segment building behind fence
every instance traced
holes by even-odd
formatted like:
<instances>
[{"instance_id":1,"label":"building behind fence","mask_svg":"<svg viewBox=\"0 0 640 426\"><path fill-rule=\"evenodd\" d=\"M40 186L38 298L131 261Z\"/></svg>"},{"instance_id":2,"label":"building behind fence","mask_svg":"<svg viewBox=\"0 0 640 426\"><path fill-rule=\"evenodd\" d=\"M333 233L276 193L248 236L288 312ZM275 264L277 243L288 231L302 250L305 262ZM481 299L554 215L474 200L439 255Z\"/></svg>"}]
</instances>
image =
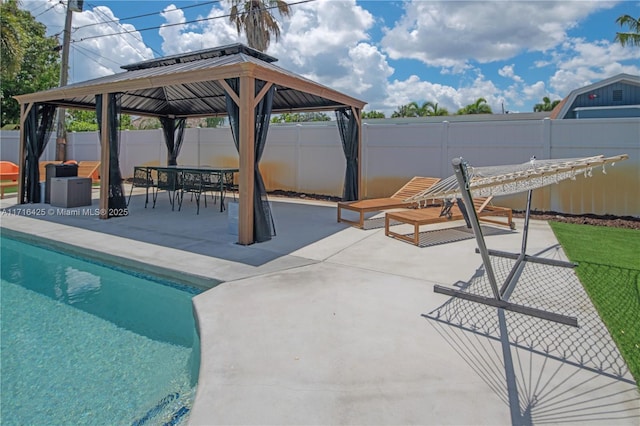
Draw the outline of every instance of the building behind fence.
<instances>
[{"instance_id":1,"label":"building behind fence","mask_svg":"<svg viewBox=\"0 0 640 426\"><path fill-rule=\"evenodd\" d=\"M540 211L553 211L572 214L591 214L640 217L640 118L626 118L577 120L518 120L510 116L510 120L418 122L394 123L384 120L371 120L362 126L362 154L363 198L388 196L413 176L447 177L453 174L451 159L463 156L472 166L481 166L524 163L534 156L539 159L585 157L602 154L607 156L627 153L630 158L603 172L599 167L590 179L579 177L574 181L565 181L534 191L533 208ZM271 125L260 167L268 190L283 190L337 196L341 196L345 170L345 160L335 121L294 125ZM229 128L187 128L178 163L186 165L238 166L238 156ZM135 165L166 165L167 153L161 129L140 131L121 131L120 164L124 178L131 176ZM77 160L100 160L99 140L97 132L69 133L67 145L67 158ZM19 131L1 131L0 156L1 160L18 162ZM525 193L496 199L497 203L520 210L524 209ZM52 138L40 160L55 160L55 142Z\"/></svg>"}]
</instances>

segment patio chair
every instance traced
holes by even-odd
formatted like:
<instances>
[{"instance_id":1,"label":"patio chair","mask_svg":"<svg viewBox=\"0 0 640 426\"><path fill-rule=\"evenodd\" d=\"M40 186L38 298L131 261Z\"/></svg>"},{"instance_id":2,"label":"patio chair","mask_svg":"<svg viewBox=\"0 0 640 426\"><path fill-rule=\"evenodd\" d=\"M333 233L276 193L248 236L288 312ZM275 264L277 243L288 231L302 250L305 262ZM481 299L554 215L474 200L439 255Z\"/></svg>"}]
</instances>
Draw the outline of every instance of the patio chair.
<instances>
[{"instance_id":1,"label":"patio chair","mask_svg":"<svg viewBox=\"0 0 640 426\"><path fill-rule=\"evenodd\" d=\"M153 204L152 208L155 208L157 199L157 195L160 190L166 190L169 196L170 203L173 211L175 207L176 200L178 200L180 196L181 184L181 174L176 170L157 169L157 182L155 186L155 190L153 196Z\"/></svg>"},{"instance_id":2,"label":"patio chair","mask_svg":"<svg viewBox=\"0 0 640 426\"><path fill-rule=\"evenodd\" d=\"M365 213L376 212L398 208L404 208L417 206L417 203L406 203L404 200L411 196L423 191L440 181L439 178L417 176L413 178L395 193L389 197L345 202L338 202L337 207L337 221L347 223L353 226L364 229ZM359 214L359 221L348 220L342 217L342 210L347 210L355 212Z\"/></svg>"},{"instance_id":3,"label":"patio chair","mask_svg":"<svg viewBox=\"0 0 640 426\"><path fill-rule=\"evenodd\" d=\"M394 238L409 242L417 246L420 246L420 226L446 222L460 221L464 219L470 229L470 224L463 202L446 204L442 206L430 206L423 208L411 209L394 212L388 212L385 216L385 235ZM474 199L474 208L479 219L481 221L499 225L507 226L511 229L515 229L512 212L510 208L495 206L491 204L492 197ZM406 224L413 225L414 229L413 233L407 235L392 231L390 225ZM489 218L493 216L501 216L506 217L506 221Z\"/></svg>"},{"instance_id":4,"label":"patio chair","mask_svg":"<svg viewBox=\"0 0 640 426\"><path fill-rule=\"evenodd\" d=\"M0 161L0 199L4 199L4 194L6 189L14 188L18 188L19 166L9 161Z\"/></svg>"},{"instance_id":5,"label":"patio chair","mask_svg":"<svg viewBox=\"0 0 640 426\"><path fill-rule=\"evenodd\" d=\"M143 166L135 166L134 171L133 178L131 184L131 188L129 196L127 202L127 206L129 205L134 187L146 188L145 209L147 207L149 200L149 188L152 188L152 195L153 193L153 189L155 186L155 181L154 181L151 168Z\"/></svg>"},{"instance_id":6,"label":"patio chair","mask_svg":"<svg viewBox=\"0 0 640 426\"><path fill-rule=\"evenodd\" d=\"M183 171L181 175L182 179L181 181L180 192L178 196L178 211L181 210L184 194L186 192L191 193L192 197L196 199L197 214L199 214L200 198L203 192L207 190L205 186L205 181L203 173L195 171ZM205 207L206 205L206 194L205 196Z\"/></svg>"}]
</instances>

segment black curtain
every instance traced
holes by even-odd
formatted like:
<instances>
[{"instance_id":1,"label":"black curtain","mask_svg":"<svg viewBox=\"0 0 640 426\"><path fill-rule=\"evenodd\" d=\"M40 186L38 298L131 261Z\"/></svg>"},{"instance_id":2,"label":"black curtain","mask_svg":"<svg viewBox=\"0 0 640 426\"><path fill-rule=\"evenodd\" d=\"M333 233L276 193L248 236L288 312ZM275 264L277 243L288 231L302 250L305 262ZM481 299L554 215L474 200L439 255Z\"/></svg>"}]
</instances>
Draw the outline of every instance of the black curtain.
<instances>
[{"instance_id":1,"label":"black curtain","mask_svg":"<svg viewBox=\"0 0 640 426\"><path fill-rule=\"evenodd\" d=\"M119 165L119 152L120 136L119 125L120 103L120 95L112 93L108 94L109 98L107 116L108 122L110 158L109 159L109 187L108 210L108 217L125 216L128 214L126 199L122 185L123 181ZM102 141L102 95L96 95L96 109L100 142Z\"/></svg>"},{"instance_id":2,"label":"black curtain","mask_svg":"<svg viewBox=\"0 0 640 426\"><path fill-rule=\"evenodd\" d=\"M350 201L358 199L358 127L356 118L351 109L341 108L336 111L337 124L341 139L346 160L346 168L342 201Z\"/></svg>"},{"instance_id":3,"label":"black curtain","mask_svg":"<svg viewBox=\"0 0 640 426\"><path fill-rule=\"evenodd\" d=\"M267 197L266 188L259 169L259 162L262 156L266 142L275 90L275 86L271 86L255 108L255 155L254 178L253 222L254 242L262 242L270 240L275 234L275 226ZM227 93L226 104L234 143L239 153L239 107ZM239 94L239 77L225 80L238 96ZM267 82L256 80L255 92L256 96Z\"/></svg>"},{"instance_id":4,"label":"black curtain","mask_svg":"<svg viewBox=\"0 0 640 426\"><path fill-rule=\"evenodd\" d=\"M25 117L24 130L26 145L26 150L25 163L21 165L24 170L24 183L25 193L21 203L40 203L40 189L39 160L48 142L50 137L57 106L53 105L34 103L26 118Z\"/></svg>"},{"instance_id":5,"label":"black curtain","mask_svg":"<svg viewBox=\"0 0 640 426\"><path fill-rule=\"evenodd\" d=\"M177 165L177 160L184 138L184 131L186 124L186 118L180 118L160 117L160 121L162 126L168 152L167 165Z\"/></svg>"}]
</instances>

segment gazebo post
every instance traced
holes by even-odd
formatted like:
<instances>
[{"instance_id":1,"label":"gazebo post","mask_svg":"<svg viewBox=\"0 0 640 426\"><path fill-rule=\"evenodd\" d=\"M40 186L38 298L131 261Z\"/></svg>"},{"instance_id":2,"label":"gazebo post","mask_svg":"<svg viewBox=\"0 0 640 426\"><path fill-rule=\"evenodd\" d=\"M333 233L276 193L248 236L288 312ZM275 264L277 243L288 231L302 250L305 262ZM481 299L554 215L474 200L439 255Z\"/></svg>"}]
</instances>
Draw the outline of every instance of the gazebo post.
<instances>
[{"instance_id":1,"label":"gazebo post","mask_svg":"<svg viewBox=\"0 0 640 426\"><path fill-rule=\"evenodd\" d=\"M109 129L109 93L103 93L101 99L102 103L101 114L101 148L100 181L99 219L108 219L109 217L108 211L109 197L109 170L110 166L109 162L110 158Z\"/></svg>"},{"instance_id":2,"label":"gazebo post","mask_svg":"<svg viewBox=\"0 0 640 426\"><path fill-rule=\"evenodd\" d=\"M362 177L362 126L361 109L353 106L351 108L353 116L356 121L358 130L358 143L357 158L358 162L357 173L358 182L357 187L357 199L359 200L363 199L363 186L364 188Z\"/></svg>"},{"instance_id":3,"label":"gazebo post","mask_svg":"<svg viewBox=\"0 0 640 426\"><path fill-rule=\"evenodd\" d=\"M248 245L254 242L253 216L254 212L254 178L255 156L255 119L254 108L255 78L247 76L240 76L239 81L240 102L239 107L239 208L239 234L238 243L244 245Z\"/></svg>"},{"instance_id":4,"label":"gazebo post","mask_svg":"<svg viewBox=\"0 0 640 426\"><path fill-rule=\"evenodd\" d=\"M25 124L26 118L34 103L20 104L20 131L19 160L19 171L18 194L18 200L19 204L23 204L25 195L25 168L24 168L26 156L26 143Z\"/></svg>"}]
</instances>

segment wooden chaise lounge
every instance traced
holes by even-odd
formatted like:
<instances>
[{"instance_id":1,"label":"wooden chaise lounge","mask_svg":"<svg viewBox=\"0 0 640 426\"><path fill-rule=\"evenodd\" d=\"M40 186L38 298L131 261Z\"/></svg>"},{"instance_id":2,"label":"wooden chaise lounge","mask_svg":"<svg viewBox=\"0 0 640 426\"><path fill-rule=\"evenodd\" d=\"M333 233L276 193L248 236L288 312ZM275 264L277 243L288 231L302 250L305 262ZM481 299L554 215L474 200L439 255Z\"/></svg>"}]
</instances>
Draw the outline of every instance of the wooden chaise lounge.
<instances>
[{"instance_id":1,"label":"wooden chaise lounge","mask_svg":"<svg viewBox=\"0 0 640 426\"><path fill-rule=\"evenodd\" d=\"M78 177L86 177L91 178L93 183L100 182L100 167L101 161L80 161L78 164Z\"/></svg>"},{"instance_id":2,"label":"wooden chaise lounge","mask_svg":"<svg viewBox=\"0 0 640 426\"><path fill-rule=\"evenodd\" d=\"M385 235L412 243L413 244L419 246L420 242L420 226L425 225L463 220L464 216L458 206L454 204L450 209L448 215L442 215L442 206L434 206L416 209L411 209L395 212L388 212L385 216ZM494 206L490 204L492 197L486 198L478 198L474 199L474 207L480 221L507 226L511 229L515 229L512 212L510 208ZM391 230L390 225L397 225L400 224L406 224L413 225L414 229L413 234L405 235ZM506 217L506 221L489 218L493 216Z\"/></svg>"},{"instance_id":3,"label":"wooden chaise lounge","mask_svg":"<svg viewBox=\"0 0 640 426\"><path fill-rule=\"evenodd\" d=\"M391 209L412 207L411 204L404 202L404 200L414 195L427 189L441 180L439 178L427 177L418 177L417 175L390 197L343 202L338 202L337 207L337 221L346 223L360 228L364 228L365 213L382 211ZM347 210L355 212L359 214L359 221L348 220L342 217L342 210Z\"/></svg>"}]
</instances>

